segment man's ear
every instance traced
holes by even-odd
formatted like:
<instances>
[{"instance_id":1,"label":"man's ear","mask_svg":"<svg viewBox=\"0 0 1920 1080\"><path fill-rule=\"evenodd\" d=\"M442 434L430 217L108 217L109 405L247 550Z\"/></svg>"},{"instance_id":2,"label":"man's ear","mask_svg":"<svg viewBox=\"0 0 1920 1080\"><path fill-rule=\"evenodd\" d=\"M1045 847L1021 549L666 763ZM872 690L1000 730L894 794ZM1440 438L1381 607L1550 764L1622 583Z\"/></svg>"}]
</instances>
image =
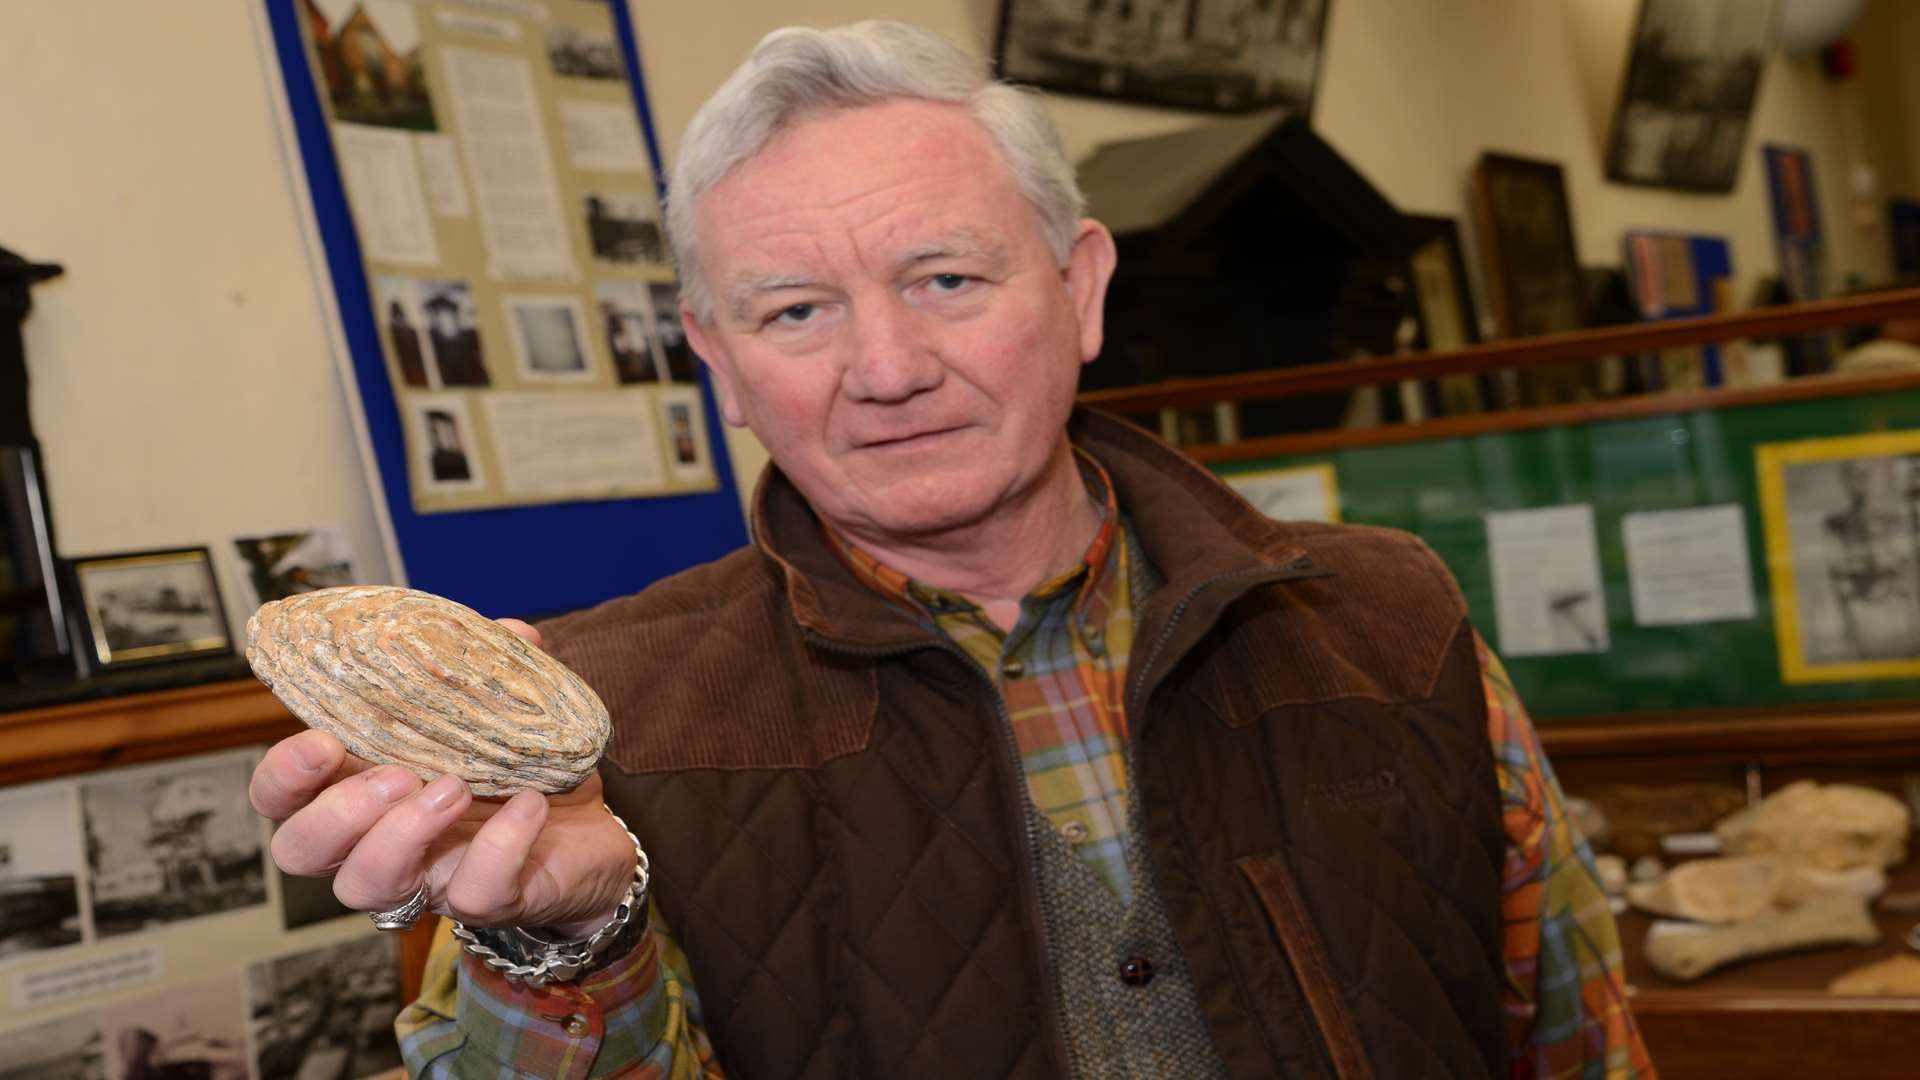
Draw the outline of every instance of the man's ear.
<instances>
[{"instance_id":1,"label":"man's ear","mask_svg":"<svg viewBox=\"0 0 1920 1080\"><path fill-rule=\"evenodd\" d=\"M731 356L721 343L720 336L707 324L702 322L687 305L681 304L679 314L691 348L708 367L717 394L720 413L725 423L737 427L745 427L746 423L735 392L735 376Z\"/></svg>"},{"instance_id":2,"label":"man's ear","mask_svg":"<svg viewBox=\"0 0 1920 1080\"><path fill-rule=\"evenodd\" d=\"M1063 275L1068 293L1074 307L1078 322L1082 363L1090 363L1099 355L1103 343L1104 307L1107 290L1117 264L1117 250L1111 232L1097 220L1087 218L1081 220Z\"/></svg>"}]
</instances>

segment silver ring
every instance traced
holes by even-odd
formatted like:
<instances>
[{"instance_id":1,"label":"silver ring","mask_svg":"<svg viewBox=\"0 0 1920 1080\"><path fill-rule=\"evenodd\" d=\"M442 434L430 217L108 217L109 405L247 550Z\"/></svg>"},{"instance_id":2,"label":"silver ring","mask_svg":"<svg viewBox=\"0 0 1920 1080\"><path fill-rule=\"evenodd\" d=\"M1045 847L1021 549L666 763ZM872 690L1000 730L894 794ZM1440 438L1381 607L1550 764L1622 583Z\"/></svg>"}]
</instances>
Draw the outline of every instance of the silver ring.
<instances>
[{"instance_id":1,"label":"silver ring","mask_svg":"<svg viewBox=\"0 0 1920 1080\"><path fill-rule=\"evenodd\" d=\"M424 882L411 898L392 910L367 913L374 926L379 931L408 931L413 928L427 907L428 889Z\"/></svg>"}]
</instances>

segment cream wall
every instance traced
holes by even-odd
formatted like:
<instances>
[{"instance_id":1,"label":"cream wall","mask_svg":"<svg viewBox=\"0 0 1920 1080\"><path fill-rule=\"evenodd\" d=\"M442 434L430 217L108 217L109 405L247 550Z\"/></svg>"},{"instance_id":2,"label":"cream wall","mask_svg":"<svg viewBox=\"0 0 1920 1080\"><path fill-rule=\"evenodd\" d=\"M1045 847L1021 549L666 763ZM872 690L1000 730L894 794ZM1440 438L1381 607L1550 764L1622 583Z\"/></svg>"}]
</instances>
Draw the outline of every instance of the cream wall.
<instances>
[{"instance_id":1,"label":"cream wall","mask_svg":"<svg viewBox=\"0 0 1920 1080\"><path fill-rule=\"evenodd\" d=\"M305 249L302 203L283 168L272 72L261 55L253 0L206 0L191 7L67 0L9 5L0 54L0 245L68 265L68 276L40 287L27 329L34 412L46 449L63 554L220 542L231 534L337 522L349 530L370 580L390 577L379 512L363 478L349 404L336 373L327 306ZM1764 177L1751 148L1732 196L1702 196L1608 185L1602 178L1603 145L1627 50L1635 0L1334 0L1315 126L1403 210L1464 216L1467 171L1483 147L1564 162L1584 261L1616 263L1623 228L1670 227L1730 236L1743 278L1772 270ZM1862 88L1830 85L1808 61L1775 60L1764 76L1752 139L1790 142L1814 150L1834 274L1883 275L1885 239L1877 208L1856 227L1847 182L1866 145L1885 181L1920 181L1920 73L1878 74L1905 104L1905 125L1862 106ZM993 31L996 0L927 0L914 4L827 0L729 0L724 4L632 0L651 99L668 154L695 106L769 28L800 19L821 25L880 15L910 18L982 49ZM1103 140L1160 132L1206 121L1202 116L1062 98L1052 107L1076 159ZM1878 0L1868 16L1884 35L1920 35L1920 17L1900 0ZM728 433L744 492L765 457L748 435Z\"/></svg>"}]
</instances>

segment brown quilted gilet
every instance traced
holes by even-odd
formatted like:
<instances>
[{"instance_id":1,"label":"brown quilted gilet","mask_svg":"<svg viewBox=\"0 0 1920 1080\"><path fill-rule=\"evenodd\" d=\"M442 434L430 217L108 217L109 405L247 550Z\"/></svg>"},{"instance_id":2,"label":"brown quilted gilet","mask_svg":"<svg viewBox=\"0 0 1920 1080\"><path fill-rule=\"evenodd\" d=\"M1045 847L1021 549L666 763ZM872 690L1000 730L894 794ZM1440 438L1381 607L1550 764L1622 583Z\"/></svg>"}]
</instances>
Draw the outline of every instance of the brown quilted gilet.
<instances>
[{"instance_id":1,"label":"brown quilted gilet","mask_svg":"<svg viewBox=\"0 0 1920 1080\"><path fill-rule=\"evenodd\" d=\"M543 628L550 648L603 696L616 731L603 771L608 798L650 850L658 908L684 943L709 1033L731 1077L1059 1077L1063 1048L1023 827L1027 796L1001 733L989 683L962 653L848 576L791 486L772 472L757 495L756 546ZM1106 465L1146 552L1168 579L1137 615L1128 707L1139 737L1137 798L1161 893L1218 1052L1233 1076L1473 1076L1505 1073L1499 898L1504 841L1478 667L1461 597L1440 562L1415 538L1382 529L1271 523L1171 448L1120 422L1082 412L1071 435Z\"/></svg>"}]
</instances>

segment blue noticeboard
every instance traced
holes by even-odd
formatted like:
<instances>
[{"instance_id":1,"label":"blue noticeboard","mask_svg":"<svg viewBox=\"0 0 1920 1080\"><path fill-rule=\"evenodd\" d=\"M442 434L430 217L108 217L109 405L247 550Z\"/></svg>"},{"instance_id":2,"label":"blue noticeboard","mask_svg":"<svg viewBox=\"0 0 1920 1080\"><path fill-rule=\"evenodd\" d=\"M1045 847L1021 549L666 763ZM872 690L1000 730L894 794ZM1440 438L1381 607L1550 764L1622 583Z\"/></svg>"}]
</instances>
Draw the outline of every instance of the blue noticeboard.
<instances>
[{"instance_id":1,"label":"blue noticeboard","mask_svg":"<svg viewBox=\"0 0 1920 1080\"><path fill-rule=\"evenodd\" d=\"M455 599L489 616L533 617L577 609L633 592L662 577L722 555L748 539L712 396L703 372L701 402L718 491L422 514L414 510L399 406L390 381L372 305L365 263L299 23L310 7L306 0L263 0L287 95L287 102L368 434L409 586ZM661 176L659 151L646 100L633 27L625 3L609 4L654 176Z\"/></svg>"}]
</instances>

